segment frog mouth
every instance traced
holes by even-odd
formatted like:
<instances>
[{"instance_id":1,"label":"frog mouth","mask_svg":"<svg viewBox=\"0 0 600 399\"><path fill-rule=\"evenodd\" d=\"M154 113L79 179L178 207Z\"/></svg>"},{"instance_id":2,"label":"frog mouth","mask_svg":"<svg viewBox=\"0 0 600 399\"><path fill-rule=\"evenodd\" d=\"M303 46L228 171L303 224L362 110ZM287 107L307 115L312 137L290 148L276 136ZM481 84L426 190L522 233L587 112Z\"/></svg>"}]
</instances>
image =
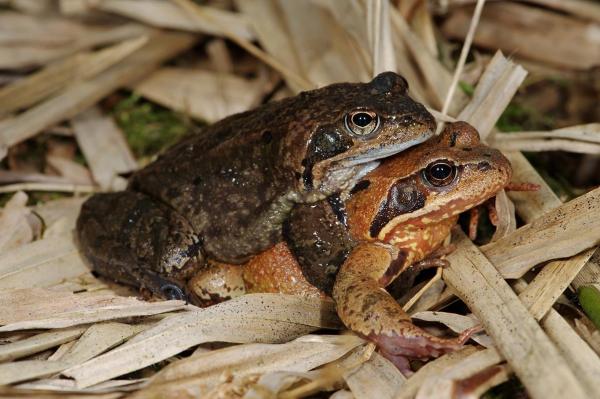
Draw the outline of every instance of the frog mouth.
<instances>
[{"instance_id":1,"label":"frog mouth","mask_svg":"<svg viewBox=\"0 0 600 399\"><path fill-rule=\"evenodd\" d=\"M369 161L340 168L331 169L324 177L321 181L319 187L322 192L334 193L341 190L342 191L350 189L367 174L379 166L380 162L375 160Z\"/></svg>"},{"instance_id":2,"label":"frog mouth","mask_svg":"<svg viewBox=\"0 0 600 399\"><path fill-rule=\"evenodd\" d=\"M392 156L401 152L410 147L414 146L423 142L430 138L429 134L398 144L381 145L366 151L358 151L354 154L350 151L325 161L313 169L313 177L314 187L324 193L334 193L349 188L369 172L377 167L382 159Z\"/></svg>"}]
</instances>

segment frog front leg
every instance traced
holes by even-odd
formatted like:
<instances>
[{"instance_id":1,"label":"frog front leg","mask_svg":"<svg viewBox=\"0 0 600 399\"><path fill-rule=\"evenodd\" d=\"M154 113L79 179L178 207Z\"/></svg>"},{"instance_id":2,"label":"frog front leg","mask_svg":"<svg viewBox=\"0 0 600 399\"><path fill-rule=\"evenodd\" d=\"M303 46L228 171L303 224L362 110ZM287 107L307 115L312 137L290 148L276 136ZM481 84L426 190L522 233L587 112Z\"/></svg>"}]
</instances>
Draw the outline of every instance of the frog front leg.
<instances>
[{"instance_id":1,"label":"frog front leg","mask_svg":"<svg viewBox=\"0 0 600 399\"><path fill-rule=\"evenodd\" d=\"M186 281L205 265L201 242L188 222L171 208L150 198L144 194L132 191L123 192L99 194L93 196L84 203L77 224L77 230L79 243L94 271L103 276L148 291L162 298L188 300Z\"/></svg>"},{"instance_id":2,"label":"frog front leg","mask_svg":"<svg viewBox=\"0 0 600 399\"><path fill-rule=\"evenodd\" d=\"M377 344L383 355L392 361L405 374L411 374L408 358L420 359L439 356L445 353L459 349L476 330L468 329L455 338L443 338L437 337L414 325L402 308L384 288L404 266L405 256L391 247L375 243L364 243L357 246L348 257L338 273L333 290L333 294L338 314L347 327Z\"/></svg>"}]
</instances>

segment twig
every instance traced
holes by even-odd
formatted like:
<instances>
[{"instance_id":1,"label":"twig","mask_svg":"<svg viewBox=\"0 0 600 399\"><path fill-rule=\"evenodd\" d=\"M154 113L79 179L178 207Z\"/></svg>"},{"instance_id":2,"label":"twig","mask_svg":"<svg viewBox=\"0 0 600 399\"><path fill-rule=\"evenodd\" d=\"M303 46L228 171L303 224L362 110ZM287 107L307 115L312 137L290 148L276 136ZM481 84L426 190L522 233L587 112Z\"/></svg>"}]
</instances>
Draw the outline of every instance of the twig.
<instances>
[{"instance_id":1,"label":"twig","mask_svg":"<svg viewBox=\"0 0 600 399\"><path fill-rule=\"evenodd\" d=\"M442 268L438 267L435 274L417 293L403 306L403 310L408 312L409 309L420 299L424 292L430 288L434 283L441 279L442 273Z\"/></svg>"},{"instance_id":2,"label":"twig","mask_svg":"<svg viewBox=\"0 0 600 399\"><path fill-rule=\"evenodd\" d=\"M477 2L467 35L464 42L456 69L455 70L451 84L442 109L442 114L446 115L449 107L465 63L468 53L470 49L475 32L477 26L486 0L477 0Z\"/></svg>"},{"instance_id":3,"label":"twig","mask_svg":"<svg viewBox=\"0 0 600 399\"><path fill-rule=\"evenodd\" d=\"M287 68L273 57L256 46L246 39L240 37L231 31L231 30L221 26L226 37L234 42L248 52L268 65L272 68L279 72L288 79L295 85L302 90L309 90L315 88L313 84ZM188 0L171 0L185 10L193 15L197 15L200 13L197 5ZM219 21L213 20L216 25L221 25Z\"/></svg>"},{"instance_id":4,"label":"twig","mask_svg":"<svg viewBox=\"0 0 600 399\"><path fill-rule=\"evenodd\" d=\"M68 184L46 183L18 183L16 184L6 185L0 187L0 193L7 193L19 191L38 191L61 192L86 193L92 193L98 191L98 187L91 185Z\"/></svg>"}]
</instances>

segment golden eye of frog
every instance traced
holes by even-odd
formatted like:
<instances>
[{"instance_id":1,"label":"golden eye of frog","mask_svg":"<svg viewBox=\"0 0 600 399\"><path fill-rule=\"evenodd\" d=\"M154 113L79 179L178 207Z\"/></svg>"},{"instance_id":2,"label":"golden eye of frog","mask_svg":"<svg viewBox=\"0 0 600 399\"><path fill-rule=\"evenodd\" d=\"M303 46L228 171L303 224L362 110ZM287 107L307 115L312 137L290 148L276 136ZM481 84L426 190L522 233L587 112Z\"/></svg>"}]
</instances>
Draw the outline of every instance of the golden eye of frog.
<instances>
[{"instance_id":1,"label":"golden eye of frog","mask_svg":"<svg viewBox=\"0 0 600 399\"><path fill-rule=\"evenodd\" d=\"M126 191L93 195L83 206L76 226L80 247L96 272L117 281L144 288L161 297L185 298L186 281L211 260L238 264L281 241L282 225L295 203L311 203L348 188L378 164L378 159L397 153L428 139L435 131L435 120L424 107L409 98L407 82L394 72L379 74L369 83L341 83L302 93L294 97L265 104L253 110L228 117L185 139L168 150L154 162L134 174Z\"/></svg>"}]
</instances>

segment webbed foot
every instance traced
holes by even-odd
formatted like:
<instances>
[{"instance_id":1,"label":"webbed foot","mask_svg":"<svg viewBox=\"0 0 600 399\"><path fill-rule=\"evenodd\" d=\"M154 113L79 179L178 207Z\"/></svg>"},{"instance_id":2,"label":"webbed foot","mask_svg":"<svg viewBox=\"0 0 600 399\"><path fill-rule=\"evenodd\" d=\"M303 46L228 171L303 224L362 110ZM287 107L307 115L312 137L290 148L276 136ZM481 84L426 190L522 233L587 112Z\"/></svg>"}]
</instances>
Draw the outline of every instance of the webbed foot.
<instances>
[{"instance_id":1,"label":"webbed foot","mask_svg":"<svg viewBox=\"0 0 600 399\"><path fill-rule=\"evenodd\" d=\"M367 338L376 343L382 355L392 362L404 375L408 376L412 373L408 359L425 359L434 357L438 357L446 353L460 349L470 338L474 334L481 330L481 326L477 326L464 330L460 335L455 338L442 338L435 336L416 326L409 321L404 320L396 323L393 330L388 332L377 334L371 334Z\"/></svg>"}]
</instances>

